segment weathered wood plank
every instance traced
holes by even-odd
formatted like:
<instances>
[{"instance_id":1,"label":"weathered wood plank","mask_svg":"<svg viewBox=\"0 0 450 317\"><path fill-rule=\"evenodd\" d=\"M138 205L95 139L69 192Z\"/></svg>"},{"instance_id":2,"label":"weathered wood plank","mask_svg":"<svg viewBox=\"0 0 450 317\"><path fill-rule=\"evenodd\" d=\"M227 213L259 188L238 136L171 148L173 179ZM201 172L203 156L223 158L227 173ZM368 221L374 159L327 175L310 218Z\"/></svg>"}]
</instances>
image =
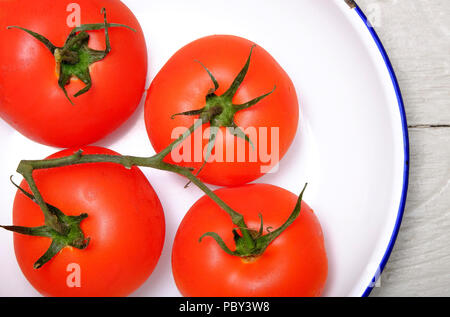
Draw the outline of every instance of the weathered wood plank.
<instances>
[{"instance_id":1,"label":"weathered wood plank","mask_svg":"<svg viewBox=\"0 0 450 317\"><path fill-rule=\"evenodd\" d=\"M404 97L407 110L408 123L412 125L429 124L450 124L450 0L416 0L412 1L396 0L358 0L357 2L375 26L377 32L386 48L397 74Z\"/></svg>"},{"instance_id":2,"label":"weathered wood plank","mask_svg":"<svg viewBox=\"0 0 450 317\"><path fill-rule=\"evenodd\" d=\"M410 130L411 162L410 183L404 219L396 245L381 280L381 286L372 292L372 296L450 296L450 126L450 20L450 0L416 0L412 1L392 0L359 0L358 3L372 21L387 50L397 74L403 94Z\"/></svg>"}]
</instances>

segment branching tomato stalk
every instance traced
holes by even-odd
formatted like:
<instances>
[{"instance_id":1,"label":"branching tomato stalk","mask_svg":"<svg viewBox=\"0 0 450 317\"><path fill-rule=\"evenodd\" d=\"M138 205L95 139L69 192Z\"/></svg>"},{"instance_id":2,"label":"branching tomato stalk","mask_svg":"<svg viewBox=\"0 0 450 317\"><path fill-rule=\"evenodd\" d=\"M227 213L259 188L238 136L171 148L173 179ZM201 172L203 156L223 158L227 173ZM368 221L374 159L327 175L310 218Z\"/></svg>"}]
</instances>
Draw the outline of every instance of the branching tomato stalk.
<instances>
[{"instance_id":1,"label":"branching tomato stalk","mask_svg":"<svg viewBox=\"0 0 450 317\"><path fill-rule=\"evenodd\" d=\"M198 115L199 117L189 129L162 151L151 157L143 157L97 154L84 155L81 150L67 157L43 160L22 160L16 171L21 174L29 185L31 193L12 183L24 194L38 204L44 215L45 226L31 228L16 226L0 226L5 229L22 234L52 238L52 244L45 254L35 263L34 267L38 268L45 264L63 248L67 246L83 249L87 247L89 242L80 228L80 222L89 216L85 213L78 216L67 216L56 207L46 203L38 189L33 176L35 170L55 168L74 165L94 163L116 163L128 168L135 166L148 167L171 172L184 176L199 188L227 213L236 227L233 231L235 244L235 251L230 250L219 235L213 232L208 232L199 238L200 243L205 236L212 237L225 252L231 255L247 259L259 256L267 249L268 245L293 223L300 213L302 196L306 187L302 190L295 207L291 214L284 224L275 230L264 234L264 228L262 215L260 215L261 225L258 231L248 228L242 215L231 208L211 190L193 173L193 169L165 162L164 159L199 127L205 123L209 123L213 127L217 128L221 127L232 128L236 137L240 137L251 143L250 139L235 125L234 118L236 112L251 107L272 93L275 89L244 104L234 105L232 100L247 73L250 63L253 47L246 63L229 88L223 95L217 96L215 92L219 86L217 81L208 69L203 64L215 87L209 91L206 97L206 105L201 109L173 115ZM207 155L211 153L215 137L212 132L208 146ZM107 29L105 15L105 28Z\"/></svg>"}]
</instances>

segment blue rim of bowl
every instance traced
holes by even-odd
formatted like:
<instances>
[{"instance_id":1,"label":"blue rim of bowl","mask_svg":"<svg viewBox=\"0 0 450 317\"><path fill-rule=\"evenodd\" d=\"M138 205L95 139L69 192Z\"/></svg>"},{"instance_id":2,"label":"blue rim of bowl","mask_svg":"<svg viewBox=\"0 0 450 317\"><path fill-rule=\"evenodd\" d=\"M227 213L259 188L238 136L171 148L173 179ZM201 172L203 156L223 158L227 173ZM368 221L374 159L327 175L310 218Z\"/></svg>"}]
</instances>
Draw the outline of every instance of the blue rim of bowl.
<instances>
[{"instance_id":1,"label":"blue rim of bowl","mask_svg":"<svg viewBox=\"0 0 450 317\"><path fill-rule=\"evenodd\" d=\"M402 123L404 154L404 162L403 183L401 199L395 224L388 246L371 282L362 295L362 297L368 297L376 284L376 283L387 263L399 232L404 212L407 194L409 177L409 143L408 128L402 95L394 70L387 53L379 37L364 13L355 2L356 6L354 9L363 21L374 40L382 56L391 78L396 95Z\"/></svg>"}]
</instances>

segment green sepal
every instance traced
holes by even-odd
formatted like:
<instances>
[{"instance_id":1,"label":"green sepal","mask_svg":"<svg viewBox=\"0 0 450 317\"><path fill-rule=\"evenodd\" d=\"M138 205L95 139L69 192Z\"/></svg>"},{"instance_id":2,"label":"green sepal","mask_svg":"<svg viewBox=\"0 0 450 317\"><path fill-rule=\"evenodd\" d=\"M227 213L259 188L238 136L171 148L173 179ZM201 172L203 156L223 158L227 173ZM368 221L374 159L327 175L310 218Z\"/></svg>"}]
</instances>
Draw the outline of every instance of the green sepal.
<instances>
[{"instance_id":1,"label":"green sepal","mask_svg":"<svg viewBox=\"0 0 450 317\"><path fill-rule=\"evenodd\" d=\"M222 249L224 251L228 254L233 256L240 255L235 251L231 251L227 246L223 240L217 233L212 232L208 232L204 234L199 238L199 242L202 242L203 238L207 236L212 237L218 244Z\"/></svg>"},{"instance_id":2,"label":"green sepal","mask_svg":"<svg viewBox=\"0 0 450 317\"><path fill-rule=\"evenodd\" d=\"M52 242L48 250L35 262L34 267L36 269L40 268L57 254L62 249L67 246L74 247L80 249L85 249L89 244L91 238L86 238L80 227L81 222L89 216L85 212L77 216L68 216L56 207L46 203L46 205L50 213L56 216L60 222L64 223L69 229L66 234L62 234L47 225L36 227L10 226L0 226L3 229L24 235L50 238ZM10 177L11 182L18 190L35 203L38 204L34 196L18 185Z\"/></svg>"},{"instance_id":3,"label":"green sepal","mask_svg":"<svg viewBox=\"0 0 450 317\"><path fill-rule=\"evenodd\" d=\"M207 162L211 155L215 144L215 141L218 131L219 128L215 126L210 126L210 134L204 159L202 164L200 168L196 172L195 176L198 176L205 166L206 166ZM189 181L185 186L186 189L191 183L191 181Z\"/></svg>"},{"instance_id":4,"label":"green sepal","mask_svg":"<svg viewBox=\"0 0 450 317\"><path fill-rule=\"evenodd\" d=\"M198 175L205 165L209 159L212 153L213 147L214 149L215 142L219 129L219 127L214 126L210 126L210 134L209 138L205 155L203 164L201 168L198 171L196 175Z\"/></svg>"},{"instance_id":5,"label":"green sepal","mask_svg":"<svg viewBox=\"0 0 450 317\"><path fill-rule=\"evenodd\" d=\"M244 66L236 77L233 82L229 88L223 95L223 97L229 98L231 99L236 93L246 76L250 65L251 58L253 51L253 50L256 45L252 45L250 52L250 53Z\"/></svg>"},{"instance_id":6,"label":"green sepal","mask_svg":"<svg viewBox=\"0 0 450 317\"><path fill-rule=\"evenodd\" d=\"M246 134L233 122L232 126L228 129L231 134L246 141L247 142L251 145L254 150L255 148L253 142L252 142L247 134Z\"/></svg>"},{"instance_id":7,"label":"green sepal","mask_svg":"<svg viewBox=\"0 0 450 317\"><path fill-rule=\"evenodd\" d=\"M301 204L303 197L303 195L306 189L308 184L306 183L299 196L293 211L285 222L285 223L275 230L268 233L268 234L260 236L256 241L257 248L259 253L262 254L270 244L273 241L292 224L299 215L301 211Z\"/></svg>"},{"instance_id":8,"label":"green sepal","mask_svg":"<svg viewBox=\"0 0 450 317\"><path fill-rule=\"evenodd\" d=\"M258 215L260 219L260 228L258 232L258 237L262 236L263 235L264 227L263 221L263 217L261 213L258 214Z\"/></svg>"},{"instance_id":9,"label":"green sepal","mask_svg":"<svg viewBox=\"0 0 450 317\"><path fill-rule=\"evenodd\" d=\"M52 54L54 54L54 52L57 47L51 43L52 42L45 37L37 33L25 28L18 26L8 26L7 29L9 29L16 28L26 32L38 40L42 43L49 49Z\"/></svg>"},{"instance_id":10,"label":"green sepal","mask_svg":"<svg viewBox=\"0 0 450 317\"><path fill-rule=\"evenodd\" d=\"M33 267L34 269L38 269L40 268L49 261L55 256L66 246L62 243L55 240L52 240L52 242L50 246L44 254L34 263Z\"/></svg>"},{"instance_id":11,"label":"green sepal","mask_svg":"<svg viewBox=\"0 0 450 317\"><path fill-rule=\"evenodd\" d=\"M173 119L177 116L185 115L188 116L200 115L204 110L204 108L201 109L188 111L180 113L174 114L171 117L171 119Z\"/></svg>"},{"instance_id":12,"label":"green sepal","mask_svg":"<svg viewBox=\"0 0 450 317\"><path fill-rule=\"evenodd\" d=\"M216 92L219 87L218 81L216 79L208 68L201 62L197 60L195 61L197 62L203 67L210 77L214 85L214 89L210 89L206 98L208 99L208 98Z\"/></svg>"},{"instance_id":13,"label":"green sepal","mask_svg":"<svg viewBox=\"0 0 450 317\"><path fill-rule=\"evenodd\" d=\"M13 226L4 226L0 225L0 227L6 230L25 235L33 236L46 237L52 237L52 230L47 226L33 227Z\"/></svg>"},{"instance_id":14,"label":"green sepal","mask_svg":"<svg viewBox=\"0 0 450 317\"><path fill-rule=\"evenodd\" d=\"M238 111L246 109L254 105L255 105L262 100L270 95L276 90L276 86L275 85L271 92L269 92L254 99L246 103L238 105L234 105L234 106L236 109L236 111Z\"/></svg>"}]
</instances>

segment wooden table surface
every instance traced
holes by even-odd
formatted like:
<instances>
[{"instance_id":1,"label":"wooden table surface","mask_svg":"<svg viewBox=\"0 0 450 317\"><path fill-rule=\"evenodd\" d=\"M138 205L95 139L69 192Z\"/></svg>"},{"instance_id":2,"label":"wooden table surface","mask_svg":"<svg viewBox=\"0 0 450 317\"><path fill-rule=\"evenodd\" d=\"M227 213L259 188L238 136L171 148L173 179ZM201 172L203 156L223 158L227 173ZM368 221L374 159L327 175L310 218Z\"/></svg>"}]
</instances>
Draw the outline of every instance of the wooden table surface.
<instances>
[{"instance_id":1,"label":"wooden table surface","mask_svg":"<svg viewBox=\"0 0 450 317\"><path fill-rule=\"evenodd\" d=\"M411 157L409 189L405 213L397 242L381 279L380 286L373 289L372 296L450 296L450 110L450 0L357 0L358 4L371 20L389 55L397 75L404 98L409 129Z\"/></svg>"}]
</instances>

